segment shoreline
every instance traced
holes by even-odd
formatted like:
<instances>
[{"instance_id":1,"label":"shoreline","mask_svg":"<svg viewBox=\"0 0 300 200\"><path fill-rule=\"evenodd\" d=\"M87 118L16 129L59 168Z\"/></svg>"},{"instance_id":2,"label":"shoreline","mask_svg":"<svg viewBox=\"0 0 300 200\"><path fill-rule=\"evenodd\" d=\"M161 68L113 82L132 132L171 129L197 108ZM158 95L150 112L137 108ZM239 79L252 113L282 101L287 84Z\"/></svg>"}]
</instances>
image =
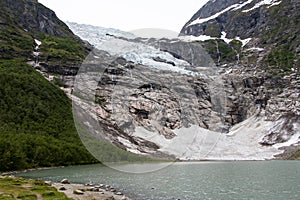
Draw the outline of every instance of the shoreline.
<instances>
[{"instance_id":1,"label":"shoreline","mask_svg":"<svg viewBox=\"0 0 300 200\"><path fill-rule=\"evenodd\" d=\"M25 173L33 171L44 170L52 169L56 169L68 167L69 166L56 166L52 167L42 167L34 168L19 170L12 171L0 172L0 176L15 176L17 174ZM74 166L76 166L75 164Z\"/></svg>"},{"instance_id":2,"label":"shoreline","mask_svg":"<svg viewBox=\"0 0 300 200\"><path fill-rule=\"evenodd\" d=\"M99 184L94 184L96 185L89 183L85 184L71 183L66 179L64 179L60 182L45 181L43 180L24 178L12 175L0 175L0 179L11 178L15 180L19 180L26 181L26 185L19 185L20 188L25 187L26 189L35 187L34 186L36 181L42 181L42 185L48 186L56 189L58 193L62 193L66 195L67 197L72 199L75 200L132 200L132 199L126 196L126 195L109 185ZM6 193L5 188L0 188L0 195ZM40 186L41 182L39 182ZM31 184L28 183L31 182Z\"/></svg>"},{"instance_id":3,"label":"shoreline","mask_svg":"<svg viewBox=\"0 0 300 200\"><path fill-rule=\"evenodd\" d=\"M51 186L56 188L58 192L62 192L63 193L69 198L71 198L75 200L90 200L94 199L101 200L132 200L121 192L117 191L116 189L109 185L99 184L100 185L94 184L84 184L70 183L65 179L61 181L65 183L51 183Z\"/></svg>"}]
</instances>

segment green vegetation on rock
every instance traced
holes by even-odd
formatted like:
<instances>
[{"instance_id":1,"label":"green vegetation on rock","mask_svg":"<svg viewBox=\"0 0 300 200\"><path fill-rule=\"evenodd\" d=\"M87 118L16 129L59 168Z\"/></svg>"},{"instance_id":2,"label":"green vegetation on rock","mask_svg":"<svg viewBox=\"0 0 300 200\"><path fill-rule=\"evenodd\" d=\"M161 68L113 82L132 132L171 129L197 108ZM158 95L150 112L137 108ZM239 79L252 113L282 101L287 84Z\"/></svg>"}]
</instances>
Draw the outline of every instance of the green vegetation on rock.
<instances>
[{"instance_id":1,"label":"green vegetation on rock","mask_svg":"<svg viewBox=\"0 0 300 200\"><path fill-rule=\"evenodd\" d=\"M49 64L54 65L60 65L64 66L66 65L75 64L79 65L82 61L87 55L87 49L81 44L72 38L62 38L54 36L48 35L39 35L42 42L41 49L41 59Z\"/></svg>"},{"instance_id":2,"label":"green vegetation on rock","mask_svg":"<svg viewBox=\"0 0 300 200\"><path fill-rule=\"evenodd\" d=\"M219 60L221 63L224 62L232 62L237 60L237 52L239 51L235 51L235 47L236 48L239 50L240 50L240 46L238 42L237 41L233 41L229 44L225 43L223 40L219 39L217 40L209 40L202 42L201 42L207 51L216 62Z\"/></svg>"}]
</instances>

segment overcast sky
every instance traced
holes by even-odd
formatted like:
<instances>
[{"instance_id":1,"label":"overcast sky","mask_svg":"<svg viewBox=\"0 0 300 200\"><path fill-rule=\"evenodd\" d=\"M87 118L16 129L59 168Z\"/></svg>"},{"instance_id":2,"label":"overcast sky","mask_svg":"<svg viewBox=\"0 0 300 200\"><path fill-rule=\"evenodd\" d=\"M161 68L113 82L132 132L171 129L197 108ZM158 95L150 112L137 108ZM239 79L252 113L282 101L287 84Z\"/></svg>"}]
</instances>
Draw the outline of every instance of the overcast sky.
<instances>
[{"instance_id":1,"label":"overcast sky","mask_svg":"<svg viewBox=\"0 0 300 200\"><path fill-rule=\"evenodd\" d=\"M209 0L132 0L38 0L38 1L56 12L57 16L62 20L99 26L110 28L115 28L128 31L145 28L157 28L166 29L179 32L183 25Z\"/></svg>"}]
</instances>

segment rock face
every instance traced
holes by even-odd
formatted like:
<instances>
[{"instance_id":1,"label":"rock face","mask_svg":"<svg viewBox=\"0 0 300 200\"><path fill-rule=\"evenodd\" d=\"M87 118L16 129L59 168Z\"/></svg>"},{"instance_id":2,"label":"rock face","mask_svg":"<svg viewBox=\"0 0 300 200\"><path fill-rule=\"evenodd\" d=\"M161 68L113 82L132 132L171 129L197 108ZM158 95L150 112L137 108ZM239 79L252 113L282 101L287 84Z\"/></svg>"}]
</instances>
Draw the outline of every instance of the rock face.
<instances>
[{"instance_id":1,"label":"rock face","mask_svg":"<svg viewBox=\"0 0 300 200\"><path fill-rule=\"evenodd\" d=\"M268 140L269 131L274 128L281 118L287 120L282 112L270 114L270 107L278 92L276 88L270 89L276 80L271 77L266 77L266 73L257 67L251 70L244 63L244 57L240 57L240 64L227 62L225 66L219 66L217 61L212 59L200 42L187 42L179 40L164 40L136 38L114 37L119 33L112 33L108 30L94 27L91 32L101 32L106 38L102 41L109 41L110 55L105 51L93 51L82 65L76 79L74 92L77 96L73 101L76 114L95 138L101 138L114 144L123 149L139 154L166 158L165 154L172 155L176 158L187 159L268 159L282 152L272 145L266 145L263 141ZM74 25L70 27L84 38L90 41L96 41L92 34L82 31L87 28L83 25ZM299 131L296 125L292 133L286 134L284 142L289 141L292 137L296 137ZM123 52L111 50L116 44L122 49L127 49ZM106 44L94 42L95 47L105 48ZM297 120L286 121L292 126ZM93 101L83 101L83 99L93 99ZM292 106L296 113L298 108ZM135 54L136 48L140 53ZM294 145L299 140L295 140ZM87 137L84 133L83 137Z\"/></svg>"},{"instance_id":2,"label":"rock face","mask_svg":"<svg viewBox=\"0 0 300 200\"><path fill-rule=\"evenodd\" d=\"M300 114L299 35L299 2L290 0L286 1L263 1L259 0L237 1L215 0L209 2L199 10L183 28L180 35L183 40L151 39L120 37L108 32L105 36L113 40L112 45L128 43L127 45L142 48L141 44L145 45L139 53L133 55L118 52L116 57L108 59L108 65L100 64L103 68L95 90L95 98L98 105L94 112L100 122L107 124L112 124L114 134L106 132L105 137L122 148L136 153L145 154L152 152L163 152L182 159L260 159L273 158L284 151L278 149L284 147L291 156L291 151L297 151L300 139L299 118ZM85 33L75 25L71 25L72 29L87 40L92 41L95 46L101 48L93 37ZM161 52L150 53L146 50L149 46L157 49ZM214 138L219 138L217 143L213 145ZM184 65L177 60L182 60L188 63ZM173 57L162 56L163 52ZM174 146L181 145L185 150ZM95 56L104 60L100 54ZM198 131L199 134L189 135Z\"/></svg>"},{"instance_id":3,"label":"rock face","mask_svg":"<svg viewBox=\"0 0 300 200\"><path fill-rule=\"evenodd\" d=\"M268 1L254 0L235 1L218 0L214 1L210 1L197 12L182 29L181 36L194 36L194 39L203 44L224 71L224 76L228 97L227 111L226 121L233 125L246 119L258 110L265 111L266 119L274 122L274 127L267 131L259 144L268 145L275 145L279 143L283 143L295 138L294 143L297 147L297 140L299 133L299 104L300 54L299 50L300 40L298 32L300 6L299 1L287 0L289 1ZM226 46L234 50L236 58L231 63L228 57L224 57L224 51ZM211 36L211 40L202 39L204 35ZM219 49L215 47L212 41L219 44ZM217 54L210 49L218 49ZM240 43L239 48L233 43Z\"/></svg>"},{"instance_id":4,"label":"rock face","mask_svg":"<svg viewBox=\"0 0 300 200\"><path fill-rule=\"evenodd\" d=\"M65 76L69 75L74 76L78 70L78 66L91 49L91 47L88 43L84 42L77 36L73 34L66 24L59 19L53 11L34 0L18 0L14 1L4 0L0 0L0 7L3 12L0 15L0 27L2 44L0 50L1 54L1 58L8 59L19 57L25 58L32 65L45 73L58 74ZM35 49L36 46L35 41L37 40L42 43L38 45L38 49Z\"/></svg>"},{"instance_id":5,"label":"rock face","mask_svg":"<svg viewBox=\"0 0 300 200\"><path fill-rule=\"evenodd\" d=\"M41 32L43 33L60 37L67 37L74 36L70 30L62 21L58 19L55 13L51 10L45 7L41 4L39 4L37 0L19 0L13 1L5 0L1 0L1 4L2 8L5 8L5 11L11 14L16 17L17 23L24 29L33 32L37 33Z\"/></svg>"},{"instance_id":6,"label":"rock face","mask_svg":"<svg viewBox=\"0 0 300 200\"><path fill-rule=\"evenodd\" d=\"M206 35L214 37L216 41L228 43L226 45L235 50L236 58L235 62L229 62L219 55L214 57L219 59L219 64L224 64L228 73L227 77L235 76L237 75L241 77L239 83L235 81L230 83L235 92L243 91L242 93L248 95L240 95L250 100L246 105L252 102L264 109L268 109L268 117L271 119L278 119L283 112L286 115L299 115L299 111L298 106L300 102L296 99L299 95L299 50L300 40L297 26L299 26L299 13L300 5L298 1L288 0L290 1L263 1L259 0L239 1L234 1L219 0L215 1L210 1L198 11L182 29L181 35L188 35L197 36ZM246 39L250 39L240 47L236 48L233 42L242 41ZM203 41L207 49L211 48L208 41ZM223 54L221 50L218 54ZM241 115L246 112L241 111ZM243 120L242 116L238 117Z\"/></svg>"},{"instance_id":7,"label":"rock face","mask_svg":"<svg viewBox=\"0 0 300 200\"><path fill-rule=\"evenodd\" d=\"M217 36L220 37L222 31L226 31L228 39L238 36L242 38L247 38L256 36L262 39L268 35L269 36L266 43L272 43L281 39L284 34L294 34L298 31L296 27L299 16L299 2L292 0L284 1L272 0L268 1L256 0L245 0L241 1L237 0L234 1L220 0L210 1L197 12L186 24L181 31L181 35L192 35L196 36L203 35ZM299 38L297 35L294 39ZM288 24L284 23L288 22Z\"/></svg>"}]
</instances>

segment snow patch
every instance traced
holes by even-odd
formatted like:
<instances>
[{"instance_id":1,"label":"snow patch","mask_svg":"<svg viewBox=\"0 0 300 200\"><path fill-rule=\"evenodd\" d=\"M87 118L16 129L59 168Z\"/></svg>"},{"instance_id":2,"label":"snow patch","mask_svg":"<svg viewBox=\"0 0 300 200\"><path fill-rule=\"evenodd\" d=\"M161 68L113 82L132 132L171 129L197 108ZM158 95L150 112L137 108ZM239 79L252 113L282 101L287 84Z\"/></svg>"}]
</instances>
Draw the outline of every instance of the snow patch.
<instances>
[{"instance_id":1,"label":"snow patch","mask_svg":"<svg viewBox=\"0 0 300 200\"><path fill-rule=\"evenodd\" d=\"M237 40L241 42L242 43L242 47L243 47L248 44L251 40L252 38L241 39L240 37L236 37L233 39L226 38L227 33L223 31L222 33L221 31L222 36L221 34L221 39L228 44L234 40Z\"/></svg>"},{"instance_id":2,"label":"snow patch","mask_svg":"<svg viewBox=\"0 0 300 200\"><path fill-rule=\"evenodd\" d=\"M253 47L246 50L247 51L259 51L260 52L265 50L262 48L257 47Z\"/></svg>"},{"instance_id":3,"label":"snow patch","mask_svg":"<svg viewBox=\"0 0 300 200\"><path fill-rule=\"evenodd\" d=\"M34 39L34 40L38 47L39 46L43 43L42 42L36 39Z\"/></svg>"},{"instance_id":4,"label":"snow patch","mask_svg":"<svg viewBox=\"0 0 300 200\"><path fill-rule=\"evenodd\" d=\"M300 139L300 126L296 123L294 123L293 126L294 130L297 130L296 134L292 135L288 141L282 143L278 143L274 145L272 145L276 148L286 147L288 146L299 145Z\"/></svg>"},{"instance_id":5,"label":"snow patch","mask_svg":"<svg viewBox=\"0 0 300 200\"><path fill-rule=\"evenodd\" d=\"M217 39L217 38L205 35L195 36L190 35L186 36L180 36L179 38L180 40L188 42L193 41L205 41L213 39Z\"/></svg>"},{"instance_id":6,"label":"snow patch","mask_svg":"<svg viewBox=\"0 0 300 200\"><path fill-rule=\"evenodd\" d=\"M212 40L221 39L226 43L228 44L234 40L238 40L239 41L242 43L242 47L246 46L252 39L252 38L241 39L240 37L236 37L233 39L226 38L227 33L223 31L222 33L221 31L221 36L220 38L208 36L206 35L194 36L190 35L186 36L180 36L179 39L185 41L189 42L194 41L203 41Z\"/></svg>"},{"instance_id":7,"label":"snow patch","mask_svg":"<svg viewBox=\"0 0 300 200\"><path fill-rule=\"evenodd\" d=\"M235 126L231 129L229 134L224 134L207 130L195 125L193 125L188 128L182 128L174 130L176 136L172 139L168 139L157 133L148 131L142 127L137 127L133 135L155 143L159 145L162 152L174 155L178 158L184 160L199 160L203 159L214 160L262 160L274 158L274 155L284 152L272 146L267 147L260 145L259 142L264 135L262 134L272 126L272 122L267 122L261 117L253 117Z\"/></svg>"},{"instance_id":8,"label":"snow patch","mask_svg":"<svg viewBox=\"0 0 300 200\"><path fill-rule=\"evenodd\" d=\"M275 0L264 0L256 4L251 8L246 10L241 11L245 13L248 12L249 12L258 8L264 5L269 5L268 8L272 7L273 6L278 5L282 2L281 1Z\"/></svg>"},{"instance_id":9,"label":"snow patch","mask_svg":"<svg viewBox=\"0 0 300 200\"><path fill-rule=\"evenodd\" d=\"M225 41L223 42L226 42L228 44L234 39L230 39L226 38L227 33L223 31L222 33L221 31L222 36L221 34L221 39Z\"/></svg>"},{"instance_id":10,"label":"snow patch","mask_svg":"<svg viewBox=\"0 0 300 200\"><path fill-rule=\"evenodd\" d=\"M36 43L35 50L36 51L38 51L40 46L42 43L42 42L36 39L34 39L35 43ZM39 54L39 52L35 52L34 53L35 56L38 56ZM36 55L35 53L36 53L38 54Z\"/></svg>"},{"instance_id":11,"label":"snow patch","mask_svg":"<svg viewBox=\"0 0 300 200\"><path fill-rule=\"evenodd\" d=\"M246 46L252 39L252 38L241 39L240 37L236 37L235 40L239 40L242 44L242 47Z\"/></svg>"},{"instance_id":12,"label":"snow patch","mask_svg":"<svg viewBox=\"0 0 300 200\"><path fill-rule=\"evenodd\" d=\"M279 5L282 1L277 1L279 2L275 2L273 3L269 6L267 7L269 8L273 6Z\"/></svg>"},{"instance_id":13,"label":"snow patch","mask_svg":"<svg viewBox=\"0 0 300 200\"><path fill-rule=\"evenodd\" d=\"M294 134L289 140L283 143L280 143L273 145L275 148L285 147L287 146L291 146L300 142L300 133L296 134Z\"/></svg>"},{"instance_id":14,"label":"snow patch","mask_svg":"<svg viewBox=\"0 0 300 200\"><path fill-rule=\"evenodd\" d=\"M253 1L254 0L250 0L246 1L247 2L232 5L217 13L209 17L205 18L199 18L190 23L189 26L197 24L200 24L211 20L216 18L222 14L228 11L233 10L237 10L245 6Z\"/></svg>"}]
</instances>

